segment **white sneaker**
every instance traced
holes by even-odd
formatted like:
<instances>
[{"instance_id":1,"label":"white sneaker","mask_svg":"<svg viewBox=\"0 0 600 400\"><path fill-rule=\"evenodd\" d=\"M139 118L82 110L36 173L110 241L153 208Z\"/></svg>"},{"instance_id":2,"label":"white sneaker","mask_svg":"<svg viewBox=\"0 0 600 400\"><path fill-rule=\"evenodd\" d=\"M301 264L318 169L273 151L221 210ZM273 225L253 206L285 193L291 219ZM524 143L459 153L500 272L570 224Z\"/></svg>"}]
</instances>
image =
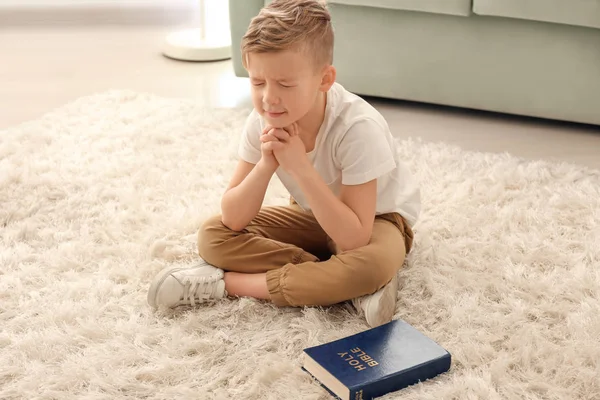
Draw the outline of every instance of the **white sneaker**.
<instances>
[{"instance_id":1,"label":"white sneaker","mask_svg":"<svg viewBox=\"0 0 600 400\"><path fill-rule=\"evenodd\" d=\"M161 306L172 308L184 305L189 305L193 306L210 300L223 298L227 296L225 289L224 275L224 271L203 261L199 265L192 267L168 267L159 272L151 284L149 290L147 299L150 306L155 309Z\"/></svg>"},{"instance_id":2,"label":"white sneaker","mask_svg":"<svg viewBox=\"0 0 600 400\"><path fill-rule=\"evenodd\" d=\"M367 323L372 327L376 327L382 325L391 321L395 312L398 288L398 279L396 275L391 281L378 291L372 294L363 296L352 300L352 303L358 311L364 313Z\"/></svg>"}]
</instances>

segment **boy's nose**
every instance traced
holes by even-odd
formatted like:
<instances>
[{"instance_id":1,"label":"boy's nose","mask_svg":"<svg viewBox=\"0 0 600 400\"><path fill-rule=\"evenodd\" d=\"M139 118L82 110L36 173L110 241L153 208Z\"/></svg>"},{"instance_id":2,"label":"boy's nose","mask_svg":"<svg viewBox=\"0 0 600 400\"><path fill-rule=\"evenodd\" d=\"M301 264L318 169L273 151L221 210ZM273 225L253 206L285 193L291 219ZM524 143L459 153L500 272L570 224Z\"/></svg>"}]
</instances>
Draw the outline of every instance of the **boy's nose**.
<instances>
[{"instance_id":1,"label":"boy's nose","mask_svg":"<svg viewBox=\"0 0 600 400\"><path fill-rule=\"evenodd\" d=\"M272 91L268 91L268 90L264 92L263 98L263 102L268 105L275 105L279 103L279 97Z\"/></svg>"}]
</instances>

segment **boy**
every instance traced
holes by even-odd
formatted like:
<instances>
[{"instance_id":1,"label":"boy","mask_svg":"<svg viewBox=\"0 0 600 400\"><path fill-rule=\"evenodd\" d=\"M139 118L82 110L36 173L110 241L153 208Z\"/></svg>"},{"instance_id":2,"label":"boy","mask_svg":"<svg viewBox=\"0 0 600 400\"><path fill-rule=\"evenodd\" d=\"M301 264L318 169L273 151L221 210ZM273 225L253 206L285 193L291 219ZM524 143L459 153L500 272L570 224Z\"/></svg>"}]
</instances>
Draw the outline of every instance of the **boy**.
<instances>
[{"instance_id":1,"label":"boy","mask_svg":"<svg viewBox=\"0 0 600 400\"><path fill-rule=\"evenodd\" d=\"M390 321L394 315L398 285L396 276L412 246L413 234L411 229L420 212L420 194L407 169L398 158L393 138L383 117L370 105L335 82L336 70L332 65L333 51L333 31L328 9L318 0L277 0L264 8L252 21L242 41L243 64L249 73L254 110L247 119L239 149L240 160L221 202L222 214L205 221L199 232L198 250L203 262L194 268L167 268L160 272L151 285L147 300L152 307L190 305L231 296L246 296L268 300L279 306L326 306L350 300L373 327ZM283 207L261 207L269 181L275 172L291 194L291 205Z\"/></svg>"}]
</instances>

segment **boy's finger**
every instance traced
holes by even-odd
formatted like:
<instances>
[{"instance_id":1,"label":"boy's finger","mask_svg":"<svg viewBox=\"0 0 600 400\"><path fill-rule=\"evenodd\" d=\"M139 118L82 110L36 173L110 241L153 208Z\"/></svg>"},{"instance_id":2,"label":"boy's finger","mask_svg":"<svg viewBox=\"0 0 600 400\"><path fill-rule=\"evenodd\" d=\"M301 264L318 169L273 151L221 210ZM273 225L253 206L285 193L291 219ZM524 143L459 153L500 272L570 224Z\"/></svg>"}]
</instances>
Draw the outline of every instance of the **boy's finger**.
<instances>
[{"instance_id":1,"label":"boy's finger","mask_svg":"<svg viewBox=\"0 0 600 400\"><path fill-rule=\"evenodd\" d=\"M284 146L284 144L278 141L269 141L271 142L264 143L263 145L266 151L276 151L280 149Z\"/></svg>"},{"instance_id":2,"label":"boy's finger","mask_svg":"<svg viewBox=\"0 0 600 400\"><path fill-rule=\"evenodd\" d=\"M278 141L278 139L274 136L271 134L265 134L260 137L261 142L265 143L271 141Z\"/></svg>"},{"instance_id":3,"label":"boy's finger","mask_svg":"<svg viewBox=\"0 0 600 400\"><path fill-rule=\"evenodd\" d=\"M276 151L281 149L284 147L284 143L278 141L274 141L269 143L271 147L272 151Z\"/></svg>"},{"instance_id":4,"label":"boy's finger","mask_svg":"<svg viewBox=\"0 0 600 400\"><path fill-rule=\"evenodd\" d=\"M276 129L269 133L278 139L285 142L285 141L289 140L290 136L285 130L281 129Z\"/></svg>"},{"instance_id":5,"label":"boy's finger","mask_svg":"<svg viewBox=\"0 0 600 400\"><path fill-rule=\"evenodd\" d=\"M295 136L298 134L298 130L297 123L293 123L293 124L283 129L291 136Z\"/></svg>"}]
</instances>

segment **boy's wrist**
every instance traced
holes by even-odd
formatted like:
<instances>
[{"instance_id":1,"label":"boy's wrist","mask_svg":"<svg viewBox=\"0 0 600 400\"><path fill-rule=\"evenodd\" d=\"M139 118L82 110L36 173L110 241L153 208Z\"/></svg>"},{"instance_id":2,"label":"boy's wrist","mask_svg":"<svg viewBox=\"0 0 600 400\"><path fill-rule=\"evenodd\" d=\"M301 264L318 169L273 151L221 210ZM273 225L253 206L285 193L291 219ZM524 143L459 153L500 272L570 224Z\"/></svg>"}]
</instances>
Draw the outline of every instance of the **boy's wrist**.
<instances>
[{"instance_id":1,"label":"boy's wrist","mask_svg":"<svg viewBox=\"0 0 600 400\"><path fill-rule=\"evenodd\" d=\"M262 159L256 164L256 168L260 171L259 172L269 176L274 174L276 171L278 167L277 166L273 167L268 165L264 162L264 159Z\"/></svg>"},{"instance_id":2,"label":"boy's wrist","mask_svg":"<svg viewBox=\"0 0 600 400\"><path fill-rule=\"evenodd\" d=\"M300 183L302 181L306 181L304 180L310 181L316 178L315 175L316 171L312 165L312 164L308 163L302 167L290 172L290 174L295 181Z\"/></svg>"}]
</instances>

